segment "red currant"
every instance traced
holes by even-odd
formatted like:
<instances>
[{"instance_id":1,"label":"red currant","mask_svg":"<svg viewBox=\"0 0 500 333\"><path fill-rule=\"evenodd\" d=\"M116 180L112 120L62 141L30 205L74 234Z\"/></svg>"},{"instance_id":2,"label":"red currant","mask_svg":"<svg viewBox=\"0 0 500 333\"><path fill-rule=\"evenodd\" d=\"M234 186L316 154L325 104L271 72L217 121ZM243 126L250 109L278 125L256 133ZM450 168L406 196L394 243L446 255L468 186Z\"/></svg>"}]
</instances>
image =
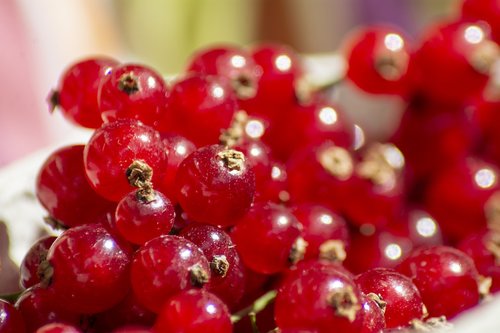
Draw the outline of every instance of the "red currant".
<instances>
[{"instance_id":1,"label":"red currant","mask_svg":"<svg viewBox=\"0 0 500 333\"><path fill-rule=\"evenodd\" d=\"M22 317L18 310L11 304L4 300L0 299L0 332L5 333L22 333L26 332L25 329L25 325Z\"/></svg>"},{"instance_id":2,"label":"red currant","mask_svg":"<svg viewBox=\"0 0 500 333\"><path fill-rule=\"evenodd\" d=\"M46 259L48 251L53 242L55 241L56 237L52 236L46 236L36 241L31 247L26 254L20 266L20 283L22 287L26 289L35 285L41 282L45 279L44 274L44 267L39 264L46 262Z\"/></svg>"}]
</instances>

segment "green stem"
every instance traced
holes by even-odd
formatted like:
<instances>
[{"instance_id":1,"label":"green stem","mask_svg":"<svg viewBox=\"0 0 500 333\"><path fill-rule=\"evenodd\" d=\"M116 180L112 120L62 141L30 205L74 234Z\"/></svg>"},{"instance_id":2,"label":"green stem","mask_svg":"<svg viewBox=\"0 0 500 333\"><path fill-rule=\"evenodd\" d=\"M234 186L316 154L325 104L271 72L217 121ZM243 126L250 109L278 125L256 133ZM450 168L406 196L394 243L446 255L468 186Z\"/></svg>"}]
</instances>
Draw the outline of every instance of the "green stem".
<instances>
[{"instance_id":1,"label":"green stem","mask_svg":"<svg viewBox=\"0 0 500 333\"><path fill-rule=\"evenodd\" d=\"M255 312L250 312L248 315L251 323L252 331L254 333L260 333L259 329L257 325L256 314Z\"/></svg>"},{"instance_id":2,"label":"green stem","mask_svg":"<svg viewBox=\"0 0 500 333\"><path fill-rule=\"evenodd\" d=\"M0 295L0 299L4 300L12 304L14 304L17 300L21 294L22 292L20 291L15 293L4 295Z\"/></svg>"},{"instance_id":3,"label":"green stem","mask_svg":"<svg viewBox=\"0 0 500 333\"><path fill-rule=\"evenodd\" d=\"M236 323L243 318L250 315L252 313L255 315L265 309L269 303L275 299L277 293L276 290L271 290L254 301L254 303L247 307L237 312L231 316L232 323Z\"/></svg>"}]
</instances>

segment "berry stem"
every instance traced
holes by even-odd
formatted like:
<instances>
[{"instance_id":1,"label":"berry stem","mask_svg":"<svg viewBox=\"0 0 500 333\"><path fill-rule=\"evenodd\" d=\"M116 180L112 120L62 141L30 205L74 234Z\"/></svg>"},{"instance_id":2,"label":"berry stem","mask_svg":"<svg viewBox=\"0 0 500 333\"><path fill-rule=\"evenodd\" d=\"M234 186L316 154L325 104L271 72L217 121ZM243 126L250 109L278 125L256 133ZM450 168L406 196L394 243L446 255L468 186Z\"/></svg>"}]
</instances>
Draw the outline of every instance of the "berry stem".
<instances>
[{"instance_id":1,"label":"berry stem","mask_svg":"<svg viewBox=\"0 0 500 333\"><path fill-rule=\"evenodd\" d=\"M266 308L270 302L271 302L276 298L277 292L276 290L271 290L257 299L249 306L237 312L231 316L231 323L235 323L245 317L250 315L252 313L255 315Z\"/></svg>"},{"instance_id":2,"label":"berry stem","mask_svg":"<svg viewBox=\"0 0 500 333\"><path fill-rule=\"evenodd\" d=\"M13 294L0 295L0 299L3 300L4 300L12 304L14 304L17 300L21 294L22 292L23 291L18 291L20 292L12 293Z\"/></svg>"}]
</instances>

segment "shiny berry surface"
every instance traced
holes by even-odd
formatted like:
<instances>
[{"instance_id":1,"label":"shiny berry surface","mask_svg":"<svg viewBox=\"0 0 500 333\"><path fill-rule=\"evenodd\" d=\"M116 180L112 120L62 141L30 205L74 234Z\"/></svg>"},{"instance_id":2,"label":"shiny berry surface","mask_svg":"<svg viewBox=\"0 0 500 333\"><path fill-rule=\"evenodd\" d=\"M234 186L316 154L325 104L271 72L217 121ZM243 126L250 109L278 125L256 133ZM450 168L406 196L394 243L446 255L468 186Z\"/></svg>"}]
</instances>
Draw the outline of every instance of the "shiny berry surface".
<instances>
[{"instance_id":1,"label":"shiny berry surface","mask_svg":"<svg viewBox=\"0 0 500 333\"><path fill-rule=\"evenodd\" d=\"M280 272L284 270L290 265L301 259L302 251L298 239L301 234L302 227L290 210L284 207L271 203L256 203L244 217L239 221L232 231L231 236L235 244L244 264L251 269L259 273L272 274Z\"/></svg>"},{"instance_id":2,"label":"shiny berry surface","mask_svg":"<svg viewBox=\"0 0 500 333\"><path fill-rule=\"evenodd\" d=\"M99 85L102 79L111 73L114 67L118 66L118 61L109 58L99 57L95 58L85 59L71 65L63 74L60 79L58 90L58 104L64 116L71 121L81 126L91 128L99 128L103 123L100 110L98 104L98 91Z\"/></svg>"},{"instance_id":3,"label":"shiny berry surface","mask_svg":"<svg viewBox=\"0 0 500 333\"><path fill-rule=\"evenodd\" d=\"M229 127L232 118L237 108L237 98L228 81L216 76L206 76L191 74L179 80L173 85L169 100L169 116L161 120L161 124L160 129L166 131L172 131L184 136L193 142L196 146L202 146L217 143L221 130Z\"/></svg>"},{"instance_id":4,"label":"shiny berry surface","mask_svg":"<svg viewBox=\"0 0 500 333\"><path fill-rule=\"evenodd\" d=\"M133 120L124 119L105 124L94 133L85 147L84 154L84 164L87 177L92 187L102 196L112 201L117 201L134 189L127 180L127 170L134 161L141 161L147 164L153 171L153 184L162 177L167 161L167 157L164 151L159 134L152 128Z\"/></svg>"},{"instance_id":5,"label":"shiny berry surface","mask_svg":"<svg viewBox=\"0 0 500 333\"><path fill-rule=\"evenodd\" d=\"M386 324L383 311L381 307L372 299L368 296L362 295L362 306L361 310L363 319L362 327L360 333L378 333L386 328Z\"/></svg>"},{"instance_id":6,"label":"shiny berry surface","mask_svg":"<svg viewBox=\"0 0 500 333\"><path fill-rule=\"evenodd\" d=\"M194 223L192 223L182 230L179 235L194 243L202 250L210 265L211 273L211 278L209 282L206 286L206 289L221 299L230 308L234 307L240 300L243 295L245 282L244 269L239 256L237 250L230 237L225 231L214 226Z\"/></svg>"},{"instance_id":7,"label":"shiny berry surface","mask_svg":"<svg viewBox=\"0 0 500 333\"><path fill-rule=\"evenodd\" d=\"M184 333L232 333L232 327L228 310L225 304L212 293L202 290L191 290L181 292L169 299L162 307L154 326L155 332Z\"/></svg>"},{"instance_id":8,"label":"shiny berry surface","mask_svg":"<svg viewBox=\"0 0 500 333\"><path fill-rule=\"evenodd\" d=\"M366 92L378 94L407 95L409 87L409 71L408 69L412 51L407 37L397 29L389 26L371 26L357 32L357 33L349 38L347 50L348 66L347 77Z\"/></svg>"},{"instance_id":9,"label":"shiny berry surface","mask_svg":"<svg viewBox=\"0 0 500 333\"><path fill-rule=\"evenodd\" d=\"M22 333L26 332L25 329L25 325L22 317L17 309L12 305L6 301L0 299L0 331L3 333Z\"/></svg>"},{"instance_id":10,"label":"shiny berry surface","mask_svg":"<svg viewBox=\"0 0 500 333\"><path fill-rule=\"evenodd\" d=\"M177 198L180 205L189 218L195 221L215 225L225 226L234 225L240 217L246 213L253 201L255 190L255 176L242 153L231 149L227 149L220 145L211 145L199 149L187 157L180 165L176 177Z\"/></svg>"},{"instance_id":11,"label":"shiny berry surface","mask_svg":"<svg viewBox=\"0 0 500 333\"><path fill-rule=\"evenodd\" d=\"M437 246L416 250L396 268L399 272L409 277L417 287L428 310L429 316L433 317L445 315L449 320L461 312L474 306L479 303L478 279L479 275L471 258L464 253L456 249L445 246Z\"/></svg>"},{"instance_id":12,"label":"shiny berry surface","mask_svg":"<svg viewBox=\"0 0 500 333\"><path fill-rule=\"evenodd\" d=\"M36 241L31 247L26 254L21 263L20 268L20 283L22 287L26 289L35 285L41 282L44 278L45 272L43 271L43 267L40 267L40 264L46 260L47 254L50 247L57 237L52 236L46 236Z\"/></svg>"},{"instance_id":13,"label":"shiny berry surface","mask_svg":"<svg viewBox=\"0 0 500 333\"><path fill-rule=\"evenodd\" d=\"M133 64L125 64L115 67L111 74L107 76L103 79L99 88L99 107L101 111L102 117L106 122L111 122L116 120L125 118L138 120L147 125L155 127L160 119L167 111L167 101L168 89L160 74L156 73L153 69L143 65Z\"/></svg>"},{"instance_id":14,"label":"shiny berry surface","mask_svg":"<svg viewBox=\"0 0 500 333\"><path fill-rule=\"evenodd\" d=\"M170 297L183 290L196 288L200 288L210 279L210 269L209 264L202 251L193 243L183 238L176 236L161 236L151 240L138 249L134 256L131 268L131 280L133 291L139 302L148 309L156 313L160 311L161 307Z\"/></svg>"},{"instance_id":15,"label":"shiny berry surface","mask_svg":"<svg viewBox=\"0 0 500 333\"><path fill-rule=\"evenodd\" d=\"M466 20L477 21L483 21L487 22L491 29L492 36L496 42L500 42L500 22L497 20L500 16L500 4L495 0L464 0L462 3L461 13L463 18Z\"/></svg>"},{"instance_id":16,"label":"shiny berry surface","mask_svg":"<svg viewBox=\"0 0 500 333\"><path fill-rule=\"evenodd\" d=\"M50 249L47 258L53 269L53 275L51 279L50 286L54 291L59 302L66 308L74 312L91 314L108 309L125 297L129 289L129 268L131 260L131 255L126 248L122 248L102 226L90 224L69 229L59 236Z\"/></svg>"},{"instance_id":17,"label":"shiny berry surface","mask_svg":"<svg viewBox=\"0 0 500 333\"><path fill-rule=\"evenodd\" d=\"M84 153L84 145L75 145L61 148L50 155L44 163L38 174L36 182L36 195L38 200L48 212L50 216L67 227L75 226L91 222L112 204L105 200L96 193L89 184L86 177L83 159Z\"/></svg>"},{"instance_id":18,"label":"shiny berry surface","mask_svg":"<svg viewBox=\"0 0 500 333\"><path fill-rule=\"evenodd\" d=\"M418 289L411 280L411 279L391 269L377 268L361 273L356 277L355 281L360 289L365 295L372 293L379 295L386 304L384 316L387 328L392 328L400 326L408 326L411 320L416 319L422 319L424 315L424 305Z\"/></svg>"},{"instance_id":19,"label":"shiny berry surface","mask_svg":"<svg viewBox=\"0 0 500 333\"><path fill-rule=\"evenodd\" d=\"M150 193L145 194L140 189L129 193L118 203L115 214L116 228L123 238L134 244L142 245L147 241L161 235L169 233L172 228L175 217L175 209L169 199L160 192L154 190Z\"/></svg>"},{"instance_id":20,"label":"shiny berry surface","mask_svg":"<svg viewBox=\"0 0 500 333\"><path fill-rule=\"evenodd\" d=\"M71 325L60 323L52 323L43 326L39 328L36 332L37 333L82 333L82 332L78 327Z\"/></svg>"}]
</instances>

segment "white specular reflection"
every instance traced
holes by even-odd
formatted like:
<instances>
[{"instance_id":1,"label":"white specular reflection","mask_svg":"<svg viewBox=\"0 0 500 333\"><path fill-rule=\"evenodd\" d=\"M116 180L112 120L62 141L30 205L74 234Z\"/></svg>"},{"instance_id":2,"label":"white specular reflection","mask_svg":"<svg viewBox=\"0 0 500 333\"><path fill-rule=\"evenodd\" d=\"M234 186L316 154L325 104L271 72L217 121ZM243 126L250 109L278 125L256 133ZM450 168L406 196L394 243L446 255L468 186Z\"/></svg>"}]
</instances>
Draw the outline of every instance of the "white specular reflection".
<instances>
[{"instance_id":1,"label":"white specular reflection","mask_svg":"<svg viewBox=\"0 0 500 333\"><path fill-rule=\"evenodd\" d=\"M245 66L246 65L246 61L244 57L240 55L234 55L231 59L230 61L232 66L236 68L241 68Z\"/></svg>"},{"instance_id":2,"label":"white specular reflection","mask_svg":"<svg viewBox=\"0 0 500 333\"><path fill-rule=\"evenodd\" d=\"M291 67L291 62L292 64L290 57L286 55L281 55L277 57L275 61L275 64L278 69L279 70L283 72L288 71Z\"/></svg>"},{"instance_id":3,"label":"white specular reflection","mask_svg":"<svg viewBox=\"0 0 500 333\"><path fill-rule=\"evenodd\" d=\"M419 235L420 235L427 238L435 235L437 231L437 227L436 223L432 218L428 217L421 217L416 223L416 229Z\"/></svg>"},{"instance_id":4,"label":"white specular reflection","mask_svg":"<svg viewBox=\"0 0 500 333\"><path fill-rule=\"evenodd\" d=\"M496 182L496 175L494 171L488 168L482 168L475 173L474 178L475 183L480 187L486 189L492 187Z\"/></svg>"},{"instance_id":5,"label":"white specular reflection","mask_svg":"<svg viewBox=\"0 0 500 333\"><path fill-rule=\"evenodd\" d=\"M400 246L397 244L391 243L386 247L384 252L386 257L392 260L395 260L400 258L402 254L402 250Z\"/></svg>"},{"instance_id":6,"label":"white specular reflection","mask_svg":"<svg viewBox=\"0 0 500 333\"><path fill-rule=\"evenodd\" d=\"M255 120L255 119L247 122L245 126L245 131L248 136L255 139L261 138L263 134L265 129L263 123L259 120Z\"/></svg>"},{"instance_id":7,"label":"white specular reflection","mask_svg":"<svg viewBox=\"0 0 500 333\"><path fill-rule=\"evenodd\" d=\"M404 42L403 38L399 35L394 33L390 33L385 36L384 40L384 44L386 48L393 52L400 51L404 46Z\"/></svg>"},{"instance_id":8,"label":"white specular reflection","mask_svg":"<svg viewBox=\"0 0 500 333\"><path fill-rule=\"evenodd\" d=\"M482 28L476 25L471 25L465 29L464 36L466 40L466 41L472 44L477 44L483 41L485 36L484 37L484 32Z\"/></svg>"},{"instance_id":9,"label":"white specular reflection","mask_svg":"<svg viewBox=\"0 0 500 333\"><path fill-rule=\"evenodd\" d=\"M334 108L327 106L329 107L324 107L320 110L319 114L319 118L321 122L327 125L332 125L336 123L338 117L337 113Z\"/></svg>"}]
</instances>

